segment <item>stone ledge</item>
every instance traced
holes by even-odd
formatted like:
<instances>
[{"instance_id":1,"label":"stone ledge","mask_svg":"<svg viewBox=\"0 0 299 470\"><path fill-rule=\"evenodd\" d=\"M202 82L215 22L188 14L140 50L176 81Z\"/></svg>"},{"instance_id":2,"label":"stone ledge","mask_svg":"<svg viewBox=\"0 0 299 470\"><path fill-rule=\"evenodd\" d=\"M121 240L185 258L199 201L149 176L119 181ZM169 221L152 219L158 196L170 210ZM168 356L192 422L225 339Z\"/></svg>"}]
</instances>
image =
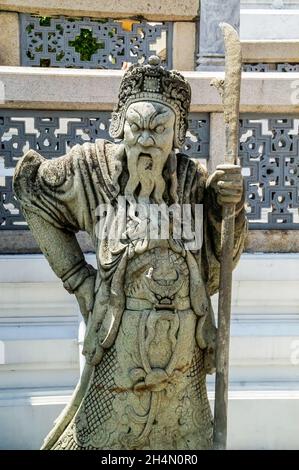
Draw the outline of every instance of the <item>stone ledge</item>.
<instances>
[{"instance_id":1,"label":"stone ledge","mask_svg":"<svg viewBox=\"0 0 299 470\"><path fill-rule=\"evenodd\" d=\"M299 230L249 230L245 245L245 252L250 253L299 253ZM0 254L39 254L40 250L37 245L31 232L27 230L7 230L1 231L0 244ZM88 253L94 253L94 248L89 236L85 232L80 232L77 236L78 240L83 252Z\"/></svg>"},{"instance_id":2,"label":"stone ledge","mask_svg":"<svg viewBox=\"0 0 299 470\"><path fill-rule=\"evenodd\" d=\"M262 252L269 253L299 253L299 230L250 230L247 237L245 244L245 251L248 253Z\"/></svg>"},{"instance_id":3,"label":"stone ledge","mask_svg":"<svg viewBox=\"0 0 299 470\"><path fill-rule=\"evenodd\" d=\"M261 62L271 63L286 62L290 63L293 62L299 62L299 40L270 40L266 41L260 40L250 40L246 41L242 41L242 54L244 63Z\"/></svg>"},{"instance_id":4,"label":"stone ledge","mask_svg":"<svg viewBox=\"0 0 299 470\"><path fill-rule=\"evenodd\" d=\"M0 66L0 84L4 97L0 103L1 108L75 110L110 110L114 107L118 94L119 85L123 72L108 70L58 69L50 69L30 67L10 67ZM299 79L299 73L260 73L251 72L243 73L240 111L244 113L299 113L299 95L298 91ZM210 83L213 78L223 78L225 73L217 72L196 72L188 71L183 73L191 85L192 93L191 112L221 112L223 108L218 92Z\"/></svg>"},{"instance_id":5,"label":"stone ledge","mask_svg":"<svg viewBox=\"0 0 299 470\"><path fill-rule=\"evenodd\" d=\"M32 234L29 230L1 230L0 245L0 254L38 254L41 252ZM82 251L86 253L91 252L95 252L90 238L87 233L83 232L77 233L77 238L81 247Z\"/></svg>"},{"instance_id":6,"label":"stone ledge","mask_svg":"<svg viewBox=\"0 0 299 470\"><path fill-rule=\"evenodd\" d=\"M189 21L197 17L198 13L199 4L198 0L165 0L162 2L159 0L151 0L150 2L146 0L121 0L108 2L105 0L90 0L87 2L80 0L2 0L0 3L0 10L37 14L44 16L56 15L75 16L82 16L107 18L116 18L141 17L150 20Z\"/></svg>"}]
</instances>

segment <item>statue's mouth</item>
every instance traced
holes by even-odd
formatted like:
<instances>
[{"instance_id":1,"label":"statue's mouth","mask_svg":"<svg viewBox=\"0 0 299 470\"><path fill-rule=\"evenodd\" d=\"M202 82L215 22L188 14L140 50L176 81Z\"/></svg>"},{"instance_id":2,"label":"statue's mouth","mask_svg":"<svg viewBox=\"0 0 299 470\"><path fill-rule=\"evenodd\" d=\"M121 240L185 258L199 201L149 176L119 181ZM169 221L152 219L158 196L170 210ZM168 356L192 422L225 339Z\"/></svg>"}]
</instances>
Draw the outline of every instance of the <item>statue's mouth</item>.
<instances>
[{"instance_id":1,"label":"statue's mouth","mask_svg":"<svg viewBox=\"0 0 299 470\"><path fill-rule=\"evenodd\" d=\"M152 158L151 154L147 153L144 153L142 152L140 153L138 158L142 157L142 158L146 157L144 158L148 157L146 158Z\"/></svg>"},{"instance_id":2,"label":"statue's mouth","mask_svg":"<svg viewBox=\"0 0 299 470\"><path fill-rule=\"evenodd\" d=\"M153 164L152 156L150 154L144 153L140 153L138 157L138 165L140 165L141 164L144 170L152 170Z\"/></svg>"}]
</instances>

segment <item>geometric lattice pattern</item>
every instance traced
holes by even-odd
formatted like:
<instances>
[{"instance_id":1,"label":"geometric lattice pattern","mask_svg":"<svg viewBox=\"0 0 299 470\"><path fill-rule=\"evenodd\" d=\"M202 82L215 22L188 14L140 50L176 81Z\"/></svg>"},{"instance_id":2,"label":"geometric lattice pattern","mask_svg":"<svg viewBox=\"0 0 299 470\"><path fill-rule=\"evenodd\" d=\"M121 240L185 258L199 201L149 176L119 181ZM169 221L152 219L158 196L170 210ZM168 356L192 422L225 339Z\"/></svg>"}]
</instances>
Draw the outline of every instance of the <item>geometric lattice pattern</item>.
<instances>
[{"instance_id":1,"label":"geometric lattice pattern","mask_svg":"<svg viewBox=\"0 0 299 470\"><path fill-rule=\"evenodd\" d=\"M210 136L209 134L210 130L209 113L190 113L188 121L188 130L186 136L186 140L184 145L181 151L185 154L192 158L207 160L209 156L209 142Z\"/></svg>"},{"instance_id":2,"label":"geometric lattice pattern","mask_svg":"<svg viewBox=\"0 0 299 470\"><path fill-rule=\"evenodd\" d=\"M298 128L299 120L291 117L268 117L256 119L256 116L247 117L243 115L241 120L240 135L240 148L239 155L246 182L246 195L248 210L248 217L251 228L259 229L299 229L299 141Z\"/></svg>"},{"instance_id":3,"label":"geometric lattice pattern","mask_svg":"<svg viewBox=\"0 0 299 470\"><path fill-rule=\"evenodd\" d=\"M12 191L12 176L17 162L24 153L31 148L36 150L43 156L50 159L64 155L73 145L88 142L93 142L99 138L111 139L108 132L111 113L107 111L54 111L0 110L0 230L14 230L26 228L26 224L20 212L18 203ZM209 115L205 113L192 113L189 120L189 129L185 145L181 151L193 158L207 159L209 154Z\"/></svg>"},{"instance_id":4,"label":"geometric lattice pattern","mask_svg":"<svg viewBox=\"0 0 299 470\"><path fill-rule=\"evenodd\" d=\"M21 64L25 66L38 66L117 69L121 69L124 62L135 63L143 63L150 55L157 54L163 57L165 66L171 69L172 53L172 22L153 23L125 20L121 21L100 19L84 18L48 17L44 18L25 14L21 14Z\"/></svg>"},{"instance_id":5,"label":"geometric lattice pattern","mask_svg":"<svg viewBox=\"0 0 299 470\"><path fill-rule=\"evenodd\" d=\"M243 64L243 71L248 72L298 72L299 70L299 64L297 63L247 63Z\"/></svg>"},{"instance_id":6,"label":"geometric lattice pattern","mask_svg":"<svg viewBox=\"0 0 299 470\"><path fill-rule=\"evenodd\" d=\"M283 63L281 64L277 64L277 71L280 72L299 72L299 64L291 63L293 64L287 63Z\"/></svg>"},{"instance_id":7,"label":"geometric lattice pattern","mask_svg":"<svg viewBox=\"0 0 299 470\"><path fill-rule=\"evenodd\" d=\"M248 72L266 72L270 71L270 64L264 63L245 63L247 64L243 64L243 71Z\"/></svg>"}]
</instances>

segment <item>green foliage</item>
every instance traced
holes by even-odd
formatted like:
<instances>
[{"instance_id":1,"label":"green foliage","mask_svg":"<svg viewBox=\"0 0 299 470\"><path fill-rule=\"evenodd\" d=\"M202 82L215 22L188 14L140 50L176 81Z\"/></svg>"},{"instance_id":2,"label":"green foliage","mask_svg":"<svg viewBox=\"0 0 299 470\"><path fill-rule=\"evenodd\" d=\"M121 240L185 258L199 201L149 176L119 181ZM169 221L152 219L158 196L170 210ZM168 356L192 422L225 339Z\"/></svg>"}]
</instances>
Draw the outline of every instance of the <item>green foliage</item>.
<instances>
[{"instance_id":1,"label":"green foliage","mask_svg":"<svg viewBox=\"0 0 299 470\"><path fill-rule=\"evenodd\" d=\"M76 52L80 53L80 59L83 61L87 61L91 60L92 55L100 49L104 49L104 43L100 42L98 43L96 39L92 36L92 32L88 29L80 29L80 35L76 37L75 41L70 41L70 45L74 47Z\"/></svg>"},{"instance_id":2,"label":"green foliage","mask_svg":"<svg viewBox=\"0 0 299 470\"><path fill-rule=\"evenodd\" d=\"M40 18L40 26L50 26L50 24L51 18L49 17L43 16L41 17Z\"/></svg>"}]
</instances>

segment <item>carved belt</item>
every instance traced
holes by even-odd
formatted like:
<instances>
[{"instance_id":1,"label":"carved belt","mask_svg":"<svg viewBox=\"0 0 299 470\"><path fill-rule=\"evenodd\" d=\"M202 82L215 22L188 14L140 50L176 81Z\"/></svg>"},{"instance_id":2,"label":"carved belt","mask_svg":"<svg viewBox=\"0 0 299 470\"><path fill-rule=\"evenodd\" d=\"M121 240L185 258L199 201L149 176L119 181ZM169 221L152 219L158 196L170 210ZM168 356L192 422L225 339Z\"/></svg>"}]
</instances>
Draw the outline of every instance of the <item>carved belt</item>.
<instances>
[{"instance_id":1,"label":"carved belt","mask_svg":"<svg viewBox=\"0 0 299 470\"><path fill-rule=\"evenodd\" d=\"M169 309L170 310L175 310L176 308L175 306L171 306L162 304L154 304L151 302L147 300L143 299L138 299L131 297L127 297L126 300L126 309L131 310L139 311L144 310L151 310L154 308L158 309L156 310L161 310L161 309L165 310ZM190 301L187 297L183 299L180 299L179 304L179 310L185 310L190 309Z\"/></svg>"}]
</instances>

